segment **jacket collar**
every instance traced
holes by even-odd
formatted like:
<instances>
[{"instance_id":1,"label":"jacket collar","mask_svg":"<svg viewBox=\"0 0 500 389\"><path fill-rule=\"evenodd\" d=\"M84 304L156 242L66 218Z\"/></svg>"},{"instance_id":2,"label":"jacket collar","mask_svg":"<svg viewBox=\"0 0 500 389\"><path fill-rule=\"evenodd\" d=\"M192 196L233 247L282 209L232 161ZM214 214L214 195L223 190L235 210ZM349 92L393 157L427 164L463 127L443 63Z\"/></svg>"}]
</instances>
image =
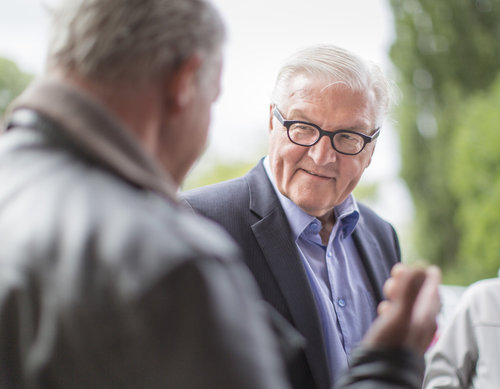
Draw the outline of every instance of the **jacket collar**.
<instances>
[{"instance_id":1,"label":"jacket collar","mask_svg":"<svg viewBox=\"0 0 500 389\"><path fill-rule=\"evenodd\" d=\"M295 244L292 238L292 232L275 191L265 171L262 161L246 175L250 196L250 210L256 215L257 219L251 226L253 233L280 288L282 294L286 302L296 328L308 341L305 352L313 376L317 384L318 388L325 389L330 387L331 380L327 363L327 357L320 320L313 294Z\"/></svg>"},{"instance_id":2,"label":"jacket collar","mask_svg":"<svg viewBox=\"0 0 500 389\"><path fill-rule=\"evenodd\" d=\"M172 200L176 199L176 190L172 179L144 149L133 133L99 102L93 97L66 83L52 80L34 82L10 107L10 116L20 109L27 109L32 110L56 124L56 130L77 148L83 151L99 164L138 187L155 191Z\"/></svg>"},{"instance_id":3,"label":"jacket collar","mask_svg":"<svg viewBox=\"0 0 500 389\"><path fill-rule=\"evenodd\" d=\"M247 176L249 181L250 201L250 210L255 213L258 218L263 218L271 213L275 208L280 206L279 200L270 181L265 172L262 159L258 164Z\"/></svg>"}]
</instances>

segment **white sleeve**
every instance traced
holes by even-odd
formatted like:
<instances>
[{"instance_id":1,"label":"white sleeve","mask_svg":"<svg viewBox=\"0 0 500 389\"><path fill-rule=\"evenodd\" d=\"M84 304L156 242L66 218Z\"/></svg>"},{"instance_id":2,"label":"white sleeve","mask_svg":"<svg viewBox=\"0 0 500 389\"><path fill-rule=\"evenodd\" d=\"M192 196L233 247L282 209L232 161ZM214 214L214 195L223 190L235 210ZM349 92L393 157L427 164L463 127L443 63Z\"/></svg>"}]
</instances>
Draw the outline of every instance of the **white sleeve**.
<instances>
[{"instance_id":1,"label":"white sleeve","mask_svg":"<svg viewBox=\"0 0 500 389\"><path fill-rule=\"evenodd\" d=\"M427 364L423 386L424 389L437 388L468 388L475 370L476 363L478 358L478 351L476 335L474 329L473 317L474 303L474 295L469 291L462 296L462 299L456 311L441 334L436 344L429 352L426 358Z\"/></svg>"}]
</instances>

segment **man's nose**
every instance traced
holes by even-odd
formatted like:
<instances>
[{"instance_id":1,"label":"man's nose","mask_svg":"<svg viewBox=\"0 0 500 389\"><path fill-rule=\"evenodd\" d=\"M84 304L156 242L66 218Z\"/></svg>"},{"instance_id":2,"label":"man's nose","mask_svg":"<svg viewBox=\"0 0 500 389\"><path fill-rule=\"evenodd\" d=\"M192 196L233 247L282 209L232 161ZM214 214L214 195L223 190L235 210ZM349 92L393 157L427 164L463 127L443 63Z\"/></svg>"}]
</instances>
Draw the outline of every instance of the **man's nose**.
<instances>
[{"instance_id":1,"label":"man's nose","mask_svg":"<svg viewBox=\"0 0 500 389\"><path fill-rule=\"evenodd\" d=\"M309 155L317 165L323 165L332 162L336 161L336 151L333 149L330 138L324 135L315 145L309 148Z\"/></svg>"}]
</instances>

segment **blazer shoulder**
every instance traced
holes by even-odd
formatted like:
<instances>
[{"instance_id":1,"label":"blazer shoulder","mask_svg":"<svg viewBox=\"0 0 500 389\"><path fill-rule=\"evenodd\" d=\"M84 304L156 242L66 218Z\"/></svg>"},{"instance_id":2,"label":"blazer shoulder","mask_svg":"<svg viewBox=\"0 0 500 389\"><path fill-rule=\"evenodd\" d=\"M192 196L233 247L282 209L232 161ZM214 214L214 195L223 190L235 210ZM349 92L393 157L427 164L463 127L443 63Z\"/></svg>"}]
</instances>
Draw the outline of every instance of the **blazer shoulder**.
<instances>
[{"instance_id":1,"label":"blazer shoulder","mask_svg":"<svg viewBox=\"0 0 500 389\"><path fill-rule=\"evenodd\" d=\"M372 209L363 203L357 202L360 213L360 217L367 226L372 229L375 229L383 227L391 229L394 229L391 223L386 220L379 215Z\"/></svg>"},{"instance_id":2,"label":"blazer shoulder","mask_svg":"<svg viewBox=\"0 0 500 389\"><path fill-rule=\"evenodd\" d=\"M204 213L225 208L244 207L248 210L249 196L249 191L248 184L244 176L234 179L186 191L180 194L180 199L189 207L198 212Z\"/></svg>"},{"instance_id":3,"label":"blazer shoulder","mask_svg":"<svg viewBox=\"0 0 500 389\"><path fill-rule=\"evenodd\" d=\"M272 205L274 198L272 186L265 172L262 160L245 175L233 179L187 191L180 194L180 197L191 209L208 215L231 209L235 213L250 209L255 209L258 213L262 210L266 210L270 204Z\"/></svg>"},{"instance_id":4,"label":"blazer shoulder","mask_svg":"<svg viewBox=\"0 0 500 389\"><path fill-rule=\"evenodd\" d=\"M360 220L359 227L356 228L358 236L364 235L365 236L371 236L381 249L384 254L388 258L395 258L398 262L401 257L401 252L398 235L393 225L381 217L374 211L364 204L358 203L358 205L360 212ZM393 255L389 255L389 253L393 253Z\"/></svg>"}]
</instances>

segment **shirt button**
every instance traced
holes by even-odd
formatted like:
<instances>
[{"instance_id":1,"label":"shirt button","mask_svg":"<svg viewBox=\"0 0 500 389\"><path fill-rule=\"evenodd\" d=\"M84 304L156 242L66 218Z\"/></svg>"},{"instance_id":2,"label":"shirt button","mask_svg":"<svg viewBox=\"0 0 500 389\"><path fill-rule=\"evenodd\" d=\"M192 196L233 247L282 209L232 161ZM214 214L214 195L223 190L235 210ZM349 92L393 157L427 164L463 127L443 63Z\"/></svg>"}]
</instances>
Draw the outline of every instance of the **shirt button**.
<instances>
[{"instance_id":1,"label":"shirt button","mask_svg":"<svg viewBox=\"0 0 500 389\"><path fill-rule=\"evenodd\" d=\"M309 226L309 231L314 234L320 233L321 227L318 221L314 220L314 222L313 220Z\"/></svg>"},{"instance_id":2,"label":"shirt button","mask_svg":"<svg viewBox=\"0 0 500 389\"><path fill-rule=\"evenodd\" d=\"M340 298L338 300L338 304L341 308L345 307L346 303L344 299Z\"/></svg>"},{"instance_id":3,"label":"shirt button","mask_svg":"<svg viewBox=\"0 0 500 389\"><path fill-rule=\"evenodd\" d=\"M330 258L332 257L332 252L330 251L327 252L327 257Z\"/></svg>"}]
</instances>

